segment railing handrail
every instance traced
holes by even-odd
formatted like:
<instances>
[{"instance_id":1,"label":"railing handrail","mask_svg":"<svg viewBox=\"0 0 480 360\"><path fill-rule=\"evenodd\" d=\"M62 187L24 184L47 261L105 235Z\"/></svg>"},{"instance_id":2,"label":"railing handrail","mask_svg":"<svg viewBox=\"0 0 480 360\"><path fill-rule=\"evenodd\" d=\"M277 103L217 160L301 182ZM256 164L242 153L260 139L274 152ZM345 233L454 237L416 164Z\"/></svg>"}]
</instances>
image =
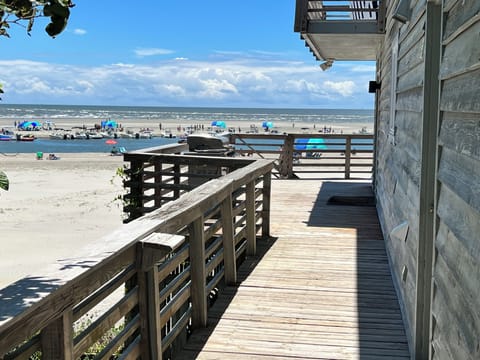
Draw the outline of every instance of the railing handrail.
<instances>
[{"instance_id":1,"label":"railing handrail","mask_svg":"<svg viewBox=\"0 0 480 360\"><path fill-rule=\"evenodd\" d=\"M369 173L373 164L373 158L374 134L305 133L265 134L242 134L232 134L230 142L238 146L236 151L241 154L254 154L263 158L267 157L271 159L277 155L275 167L281 178L296 178L295 173L337 173L342 172L345 179L349 179L352 173ZM298 141L302 139L321 139L325 141L319 147L309 146L305 149L298 150L299 145L308 145L303 141ZM372 140L365 144L358 141ZM343 167L343 171L335 170ZM341 156L334 155L342 152ZM302 170L302 168L309 168L309 170ZM353 157L354 153L360 156ZM324 156L318 157L319 154ZM312 170L315 166L316 170Z\"/></svg>"},{"instance_id":2,"label":"railing handrail","mask_svg":"<svg viewBox=\"0 0 480 360\"><path fill-rule=\"evenodd\" d=\"M272 162L260 160L248 164L243 160L244 167L232 172L221 178L211 180L201 185L177 199L142 217L124 225L110 234L102 237L96 246L88 248L81 257L69 264L53 264L37 277L50 285L50 290L42 292L40 288L37 297L19 307L17 298L2 299L0 313L5 318L0 318L0 357L55 321L63 315L65 311L89 296L90 293L98 289L115 275L115 271L131 262L138 262L137 245L155 233L168 233L173 235L180 229L188 225L196 218L200 218L213 207L231 198L231 194L241 186L251 183L259 176L268 174L273 166ZM166 254L171 244L168 242L155 244L166 249L162 256ZM148 155L140 153L135 156ZM20 285L22 280L14 284ZM249 227L255 228L255 223ZM249 219L256 222L255 218Z\"/></svg>"},{"instance_id":3,"label":"railing handrail","mask_svg":"<svg viewBox=\"0 0 480 360\"><path fill-rule=\"evenodd\" d=\"M297 0L296 4L294 32L303 32L307 31L308 22L327 22L331 23L340 22L374 23L377 24L377 29L379 33L384 33L385 15L385 0L367 0L363 1L327 0L323 1L319 0Z\"/></svg>"}]
</instances>

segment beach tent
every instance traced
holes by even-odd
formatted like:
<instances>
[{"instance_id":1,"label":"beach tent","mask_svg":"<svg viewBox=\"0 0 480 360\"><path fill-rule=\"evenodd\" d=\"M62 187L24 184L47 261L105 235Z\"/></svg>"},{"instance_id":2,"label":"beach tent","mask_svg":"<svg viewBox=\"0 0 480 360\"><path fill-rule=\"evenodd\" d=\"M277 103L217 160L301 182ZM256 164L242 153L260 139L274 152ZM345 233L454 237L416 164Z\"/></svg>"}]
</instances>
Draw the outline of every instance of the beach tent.
<instances>
[{"instance_id":1,"label":"beach tent","mask_svg":"<svg viewBox=\"0 0 480 360\"><path fill-rule=\"evenodd\" d=\"M299 138L295 140L294 149L298 151L305 150L324 150L328 148L325 144L324 139L318 138Z\"/></svg>"},{"instance_id":2,"label":"beach tent","mask_svg":"<svg viewBox=\"0 0 480 360\"><path fill-rule=\"evenodd\" d=\"M36 121L22 121L18 126L18 128L25 129L34 129L42 126L42 124L40 122Z\"/></svg>"},{"instance_id":3,"label":"beach tent","mask_svg":"<svg viewBox=\"0 0 480 360\"><path fill-rule=\"evenodd\" d=\"M107 121L102 121L101 126L102 124L102 128L116 128L118 126L116 121L110 120L105 120Z\"/></svg>"},{"instance_id":4,"label":"beach tent","mask_svg":"<svg viewBox=\"0 0 480 360\"><path fill-rule=\"evenodd\" d=\"M214 126L222 128L226 128L226 123L223 121L213 121L211 124L211 126Z\"/></svg>"},{"instance_id":5,"label":"beach tent","mask_svg":"<svg viewBox=\"0 0 480 360\"><path fill-rule=\"evenodd\" d=\"M263 121L262 123L262 127L265 128L270 129L268 128L273 128L274 124L273 126L273 122L269 121Z\"/></svg>"}]
</instances>

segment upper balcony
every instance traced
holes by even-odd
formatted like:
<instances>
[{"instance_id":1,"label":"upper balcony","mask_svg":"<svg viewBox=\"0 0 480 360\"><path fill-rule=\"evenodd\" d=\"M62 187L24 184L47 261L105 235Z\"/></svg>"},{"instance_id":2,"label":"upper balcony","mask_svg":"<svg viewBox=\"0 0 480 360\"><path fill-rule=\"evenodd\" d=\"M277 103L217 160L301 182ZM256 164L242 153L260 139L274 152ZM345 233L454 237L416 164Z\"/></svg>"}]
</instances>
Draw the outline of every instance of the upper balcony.
<instances>
[{"instance_id":1,"label":"upper balcony","mask_svg":"<svg viewBox=\"0 0 480 360\"><path fill-rule=\"evenodd\" d=\"M318 60L325 60L328 68L334 60L376 60L376 53L385 31L385 0L346 1L342 0L297 0L294 31L300 33L302 38Z\"/></svg>"}]
</instances>

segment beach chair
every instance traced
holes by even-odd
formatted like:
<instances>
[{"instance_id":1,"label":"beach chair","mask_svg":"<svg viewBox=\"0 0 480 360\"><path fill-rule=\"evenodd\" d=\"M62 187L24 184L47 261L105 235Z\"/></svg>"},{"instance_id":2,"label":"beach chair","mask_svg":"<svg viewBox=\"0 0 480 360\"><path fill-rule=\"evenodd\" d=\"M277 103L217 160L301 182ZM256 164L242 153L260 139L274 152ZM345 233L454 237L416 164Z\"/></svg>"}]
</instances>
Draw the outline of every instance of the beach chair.
<instances>
[{"instance_id":1,"label":"beach chair","mask_svg":"<svg viewBox=\"0 0 480 360\"><path fill-rule=\"evenodd\" d=\"M43 158L43 152L37 152L36 155L36 159L38 160L42 160Z\"/></svg>"}]
</instances>

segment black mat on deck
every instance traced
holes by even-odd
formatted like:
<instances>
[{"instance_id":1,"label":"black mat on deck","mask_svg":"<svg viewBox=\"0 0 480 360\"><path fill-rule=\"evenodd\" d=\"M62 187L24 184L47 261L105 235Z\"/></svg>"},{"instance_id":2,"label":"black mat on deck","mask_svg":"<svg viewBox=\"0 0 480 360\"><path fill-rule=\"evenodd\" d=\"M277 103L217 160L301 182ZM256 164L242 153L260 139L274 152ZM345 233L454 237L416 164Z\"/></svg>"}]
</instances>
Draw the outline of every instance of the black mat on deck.
<instances>
[{"instance_id":1,"label":"black mat on deck","mask_svg":"<svg viewBox=\"0 0 480 360\"><path fill-rule=\"evenodd\" d=\"M337 205L358 206L375 206L375 200L373 196L333 196L328 199L327 204L328 205Z\"/></svg>"}]
</instances>

